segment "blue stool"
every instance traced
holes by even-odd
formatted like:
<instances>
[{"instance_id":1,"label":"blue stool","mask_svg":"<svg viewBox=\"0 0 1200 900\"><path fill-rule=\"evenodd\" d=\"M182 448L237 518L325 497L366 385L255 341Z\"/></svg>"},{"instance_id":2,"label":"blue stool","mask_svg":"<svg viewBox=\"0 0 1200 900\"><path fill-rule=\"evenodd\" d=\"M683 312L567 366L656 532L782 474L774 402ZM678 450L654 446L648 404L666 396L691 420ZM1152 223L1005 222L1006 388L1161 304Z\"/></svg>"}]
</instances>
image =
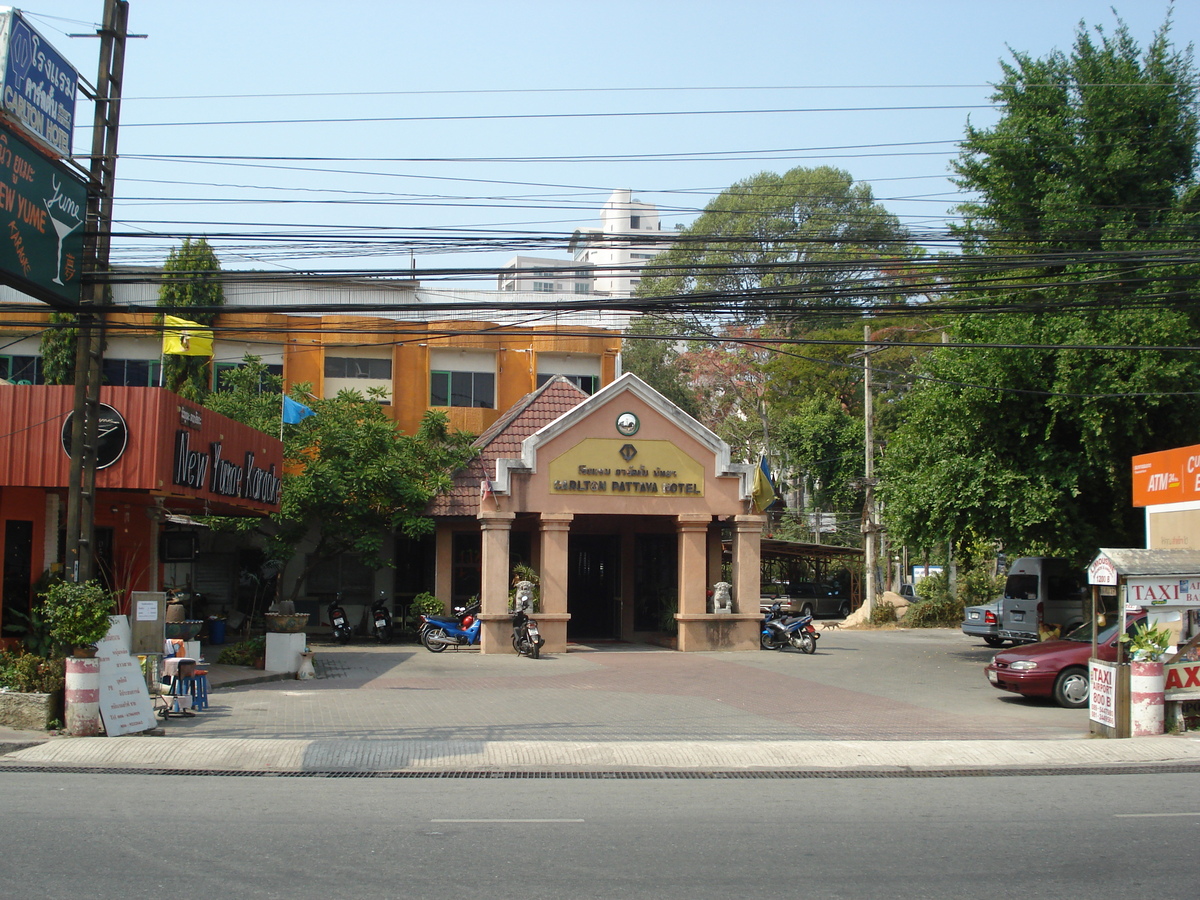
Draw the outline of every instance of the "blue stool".
<instances>
[{"instance_id":1,"label":"blue stool","mask_svg":"<svg viewBox=\"0 0 1200 900\"><path fill-rule=\"evenodd\" d=\"M192 698L192 708L203 710L208 708L208 687L207 672L203 670L195 670L191 676L180 676L178 688L178 694L189 694Z\"/></svg>"}]
</instances>

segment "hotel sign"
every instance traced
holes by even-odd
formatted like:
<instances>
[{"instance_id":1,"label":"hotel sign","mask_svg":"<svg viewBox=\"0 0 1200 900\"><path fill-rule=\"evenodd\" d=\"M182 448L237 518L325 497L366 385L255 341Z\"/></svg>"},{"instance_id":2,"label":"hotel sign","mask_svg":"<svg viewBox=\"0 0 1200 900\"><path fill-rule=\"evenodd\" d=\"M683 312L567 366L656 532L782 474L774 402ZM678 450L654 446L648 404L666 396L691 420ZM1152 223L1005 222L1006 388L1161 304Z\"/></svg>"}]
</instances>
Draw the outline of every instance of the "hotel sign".
<instances>
[{"instance_id":1,"label":"hotel sign","mask_svg":"<svg viewBox=\"0 0 1200 900\"><path fill-rule=\"evenodd\" d=\"M550 494L558 494L614 496L624 498L660 497L676 499L684 497L704 497L704 467L669 441L651 440L590 438L582 441L549 463Z\"/></svg>"},{"instance_id":2,"label":"hotel sign","mask_svg":"<svg viewBox=\"0 0 1200 900\"><path fill-rule=\"evenodd\" d=\"M30 24L17 10L8 9L0 13L0 50L4 56L4 70L2 88L3 109L50 151L60 157L70 157L79 76L77 72Z\"/></svg>"}]
</instances>

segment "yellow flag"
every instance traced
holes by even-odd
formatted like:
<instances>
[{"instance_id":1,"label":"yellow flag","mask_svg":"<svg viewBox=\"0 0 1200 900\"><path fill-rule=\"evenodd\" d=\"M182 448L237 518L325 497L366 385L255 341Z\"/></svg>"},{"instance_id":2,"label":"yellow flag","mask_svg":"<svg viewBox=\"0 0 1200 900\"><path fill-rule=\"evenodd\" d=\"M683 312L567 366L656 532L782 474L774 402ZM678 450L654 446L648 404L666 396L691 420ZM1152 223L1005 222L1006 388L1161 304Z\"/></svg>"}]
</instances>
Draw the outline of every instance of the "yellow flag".
<instances>
[{"instance_id":1,"label":"yellow flag","mask_svg":"<svg viewBox=\"0 0 1200 900\"><path fill-rule=\"evenodd\" d=\"M760 457L760 465L755 469L751 494L752 504L755 512L762 512L776 500L776 493L770 478L768 463L764 457Z\"/></svg>"},{"instance_id":2,"label":"yellow flag","mask_svg":"<svg viewBox=\"0 0 1200 900\"><path fill-rule=\"evenodd\" d=\"M192 321L171 316L164 316L164 324L162 354L167 355L178 355L211 357L213 353L213 330Z\"/></svg>"}]
</instances>

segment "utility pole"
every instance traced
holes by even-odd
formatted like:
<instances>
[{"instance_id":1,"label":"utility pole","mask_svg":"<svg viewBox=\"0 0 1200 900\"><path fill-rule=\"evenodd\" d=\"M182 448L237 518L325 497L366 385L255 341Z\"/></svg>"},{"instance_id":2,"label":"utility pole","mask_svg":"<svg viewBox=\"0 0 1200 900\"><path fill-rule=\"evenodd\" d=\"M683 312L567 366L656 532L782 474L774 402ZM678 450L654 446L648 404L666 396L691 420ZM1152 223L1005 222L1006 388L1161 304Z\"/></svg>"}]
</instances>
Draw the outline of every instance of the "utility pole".
<instances>
[{"instance_id":1,"label":"utility pole","mask_svg":"<svg viewBox=\"0 0 1200 900\"><path fill-rule=\"evenodd\" d=\"M878 587L876 578L879 534L882 530L878 522L878 511L876 507L873 441L873 404L871 355L880 348L871 345L870 325L864 324L864 349L860 352L864 362L864 397L865 491L863 515L861 530L864 535L864 604L869 616L875 609L877 602Z\"/></svg>"},{"instance_id":2,"label":"utility pole","mask_svg":"<svg viewBox=\"0 0 1200 900\"><path fill-rule=\"evenodd\" d=\"M72 421L66 533L67 577L81 583L93 577L95 566L95 489L99 424L99 394L104 343L104 285L98 276L109 267L117 143L126 37L128 32L128 0L106 0L103 27L97 31L101 41L96 92L86 223L82 296L80 303L76 352L74 410Z\"/></svg>"}]
</instances>

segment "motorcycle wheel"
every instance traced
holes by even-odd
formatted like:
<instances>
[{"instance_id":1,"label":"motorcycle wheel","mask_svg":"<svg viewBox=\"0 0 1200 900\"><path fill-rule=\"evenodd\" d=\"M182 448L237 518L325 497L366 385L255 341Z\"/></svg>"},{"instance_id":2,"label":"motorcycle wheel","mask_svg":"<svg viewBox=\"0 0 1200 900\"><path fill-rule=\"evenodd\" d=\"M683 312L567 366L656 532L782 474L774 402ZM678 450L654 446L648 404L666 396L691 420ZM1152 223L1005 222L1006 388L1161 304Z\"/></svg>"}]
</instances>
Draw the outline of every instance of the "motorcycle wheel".
<instances>
[{"instance_id":1,"label":"motorcycle wheel","mask_svg":"<svg viewBox=\"0 0 1200 900\"><path fill-rule=\"evenodd\" d=\"M349 629L343 629L338 635L339 642L343 644L347 644L351 641L352 634Z\"/></svg>"},{"instance_id":2,"label":"motorcycle wheel","mask_svg":"<svg viewBox=\"0 0 1200 900\"><path fill-rule=\"evenodd\" d=\"M426 649L434 653L438 653L446 650L447 644L439 642L433 640L433 638L439 638L443 639L447 638L446 632L442 629L438 628L430 628L421 634L421 640Z\"/></svg>"},{"instance_id":3,"label":"motorcycle wheel","mask_svg":"<svg viewBox=\"0 0 1200 900\"><path fill-rule=\"evenodd\" d=\"M778 644L768 635L764 633L760 635L760 645L763 650L778 650L782 648L782 644Z\"/></svg>"},{"instance_id":4,"label":"motorcycle wheel","mask_svg":"<svg viewBox=\"0 0 1200 900\"><path fill-rule=\"evenodd\" d=\"M379 642L383 644L389 644L393 636L391 627L385 627L376 631L376 637Z\"/></svg>"},{"instance_id":5,"label":"motorcycle wheel","mask_svg":"<svg viewBox=\"0 0 1200 900\"><path fill-rule=\"evenodd\" d=\"M535 641L528 641L528 654L531 659L538 659L540 655L540 645Z\"/></svg>"},{"instance_id":6,"label":"motorcycle wheel","mask_svg":"<svg viewBox=\"0 0 1200 900\"><path fill-rule=\"evenodd\" d=\"M806 654L814 654L816 643L812 635L806 632L803 632L795 638L794 644L800 651Z\"/></svg>"}]
</instances>

